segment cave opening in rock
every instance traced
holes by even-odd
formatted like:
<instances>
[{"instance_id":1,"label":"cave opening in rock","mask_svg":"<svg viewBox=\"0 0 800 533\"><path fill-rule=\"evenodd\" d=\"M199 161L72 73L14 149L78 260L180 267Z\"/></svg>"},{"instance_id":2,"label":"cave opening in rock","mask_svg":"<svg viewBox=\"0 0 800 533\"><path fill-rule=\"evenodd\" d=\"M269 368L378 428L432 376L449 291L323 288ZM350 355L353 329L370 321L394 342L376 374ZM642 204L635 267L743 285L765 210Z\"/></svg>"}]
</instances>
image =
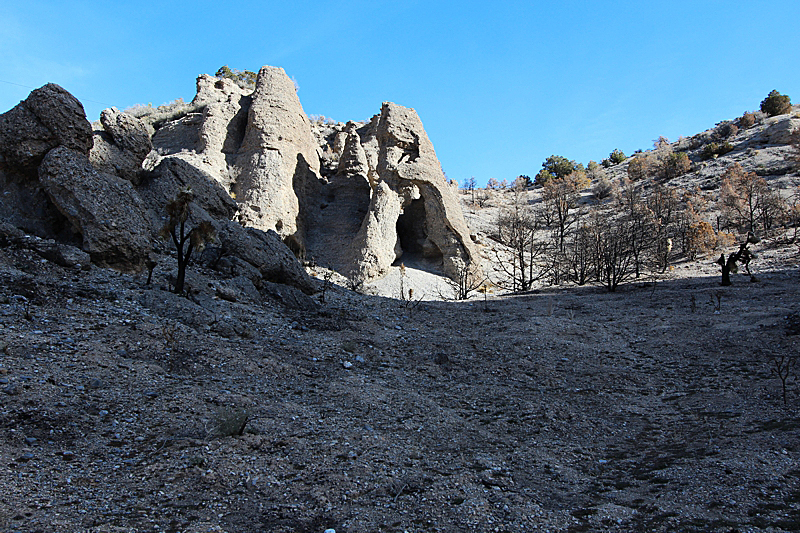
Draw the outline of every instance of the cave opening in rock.
<instances>
[{"instance_id":1,"label":"cave opening in rock","mask_svg":"<svg viewBox=\"0 0 800 533\"><path fill-rule=\"evenodd\" d=\"M423 262L429 266L441 266L443 256L438 247L429 238L427 228L427 218L424 199L420 198L411 202L404 210L397 220L396 229L400 245L403 251L398 261L406 263Z\"/></svg>"}]
</instances>

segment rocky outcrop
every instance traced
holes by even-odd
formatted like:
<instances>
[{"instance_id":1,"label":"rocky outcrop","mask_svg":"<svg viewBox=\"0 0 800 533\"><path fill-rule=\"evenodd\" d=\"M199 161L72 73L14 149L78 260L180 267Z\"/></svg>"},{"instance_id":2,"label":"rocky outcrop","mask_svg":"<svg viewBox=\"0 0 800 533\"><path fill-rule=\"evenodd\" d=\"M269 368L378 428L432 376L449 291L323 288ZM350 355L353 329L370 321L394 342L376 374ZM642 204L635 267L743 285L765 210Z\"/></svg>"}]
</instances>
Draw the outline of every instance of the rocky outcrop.
<instances>
[{"instance_id":1,"label":"rocky outcrop","mask_svg":"<svg viewBox=\"0 0 800 533\"><path fill-rule=\"evenodd\" d=\"M85 112L81 103L62 87L51 83L31 92L28 98L9 111L0 116L0 166L13 171L20 171L35 179L36 167L50 150L58 146L63 146L87 156L93 143L91 126L86 119Z\"/></svg>"},{"instance_id":2,"label":"rocky outcrop","mask_svg":"<svg viewBox=\"0 0 800 533\"><path fill-rule=\"evenodd\" d=\"M80 244L70 229L70 225L52 203L47 193L39 182L38 167L45 155L55 147L62 146L79 154L87 155L92 145L92 133L81 103L59 85L49 84L31 92L28 98L9 111L0 116L0 188L4 192L0 197L0 216L4 221L29 233L45 239L55 239L72 244Z\"/></svg>"},{"instance_id":3,"label":"rocky outcrop","mask_svg":"<svg viewBox=\"0 0 800 533\"><path fill-rule=\"evenodd\" d=\"M245 225L264 230L272 229L295 246L296 251L304 249L304 230L300 216L300 203L294 189L319 178L319 157L309 121L302 108L293 83L281 68L265 66L259 72L247 118L247 125L242 143L237 152L232 170L232 188L240 208L239 219Z\"/></svg>"},{"instance_id":4,"label":"rocky outcrop","mask_svg":"<svg viewBox=\"0 0 800 533\"><path fill-rule=\"evenodd\" d=\"M153 148L149 132L144 122L133 116L119 111L115 108L110 108L103 111L100 118L102 129L94 131L94 144L90 153L90 161L94 169L126 179L136 184L140 179L142 172L142 163Z\"/></svg>"},{"instance_id":5,"label":"rocky outcrop","mask_svg":"<svg viewBox=\"0 0 800 533\"><path fill-rule=\"evenodd\" d=\"M459 269L477 260L462 213L452 190L447 184L434 150L415 111L392 103L384 103L380 114L360 131L361 150L353 150L350 136L342 151L339 167L364 176L374 188L368 212L349 250L350 275L361 280L369 280L383 275L395 261L422 261L434 268L438 265L444 275L455 276Z\"/></svg>"},{"instance_id":6,"label":"rocky outcrop","mask_svg":"<svg viewBox=\"0 0 800 533\"><path fill-rule=\"evenodd\" d=\"M454 193L447 184L432 145L415 110L387 102L369 124L358 123L336 124L321 120L312 127L299 102L293 83L281 68L262 67L252 95L229 80L205 76L198 78L194 106L204 106L202 116L196 113L163 126L153 138L157 151L181 159L214 179L237 200L237 220L248 227L275 231L298 256L367 281L384 275L395 261L423 261L430 268L451 276L477 258Z\"/></svg>"},{"instance_id":7,"label":"rocky outcrop","mask_svg":"<svg viewBox=\"0 0 800 533\"><path fill-rule=\"evenodd\" d=\"M771 118L767 120L766 128L761 135L761 139L765 144L778 145L783 145L790 144L792 140L792 135L796 130L800 129L800 119L795 118L791 115L779 115L781 116Z\"/></svg>"},{"instance_id":8,"label":"rocky outcrop","mask_svg":"<svg viewBox=\"0 0 800 533\"><path fill-rule=\"evenodd\" d=\"M162 216L166 206L173 198L176 191L190 187L194 193L189 224L193 226L208 220L214 227L218 239L209 246L213 251L206 261L214 268L233 277L244 275L257 285L263 280L291 285L309 294L315 291L312 281L297 259L274 232L244 228L238 223L231 220L237 208L235 201L230 197L220 183L210 175L178 157L163 158L148 178L143 181L138 191L148 207L153 231L157 232L163 224Z\"/></svg>"},{"instance_id":9,"label":"rocky outcrop","mask_svg":"<svg viewBox=\"0 0 800 533\"><path fill-rule=\"evenodd\" d=\"M173 132L184 133L192 128L186 122L196 121L196 143L185 147L186 134L167 136L178 153L164 158L163 144L155 153L147 125L138 119L112 108L104 111L94 137L79 102L63 89L52 84L36 90L16 108L0 116L0 181L4 194L0 196L1 242L24 246L59 264L86 268L90 262L127 271L139 271L146 265L163 224L165 207L179 189L191 188L195 194L189 225L209 220L217 231L218 238L208 262L225 266L232 278L246 278L253 288L272 282L288 284L310 295L316 290L310 277L276 233L245 228L232 220L239 208L226 187L227 157L236 155L244 137L249 99L237 86L216 80L213 91L203 91L203 81L197 82L202 103L202 113L194 112L158 128L169 130L171 125L181 123ZM159 251L168 252L172 246L166 243ZM148 171L142 168L146 159Z\"/></svg>"},{"instance_id":10,"label":"rocky outcrop","mask_svg":"<svg viewBox=\"0 0 800 533\"><path fill-rule=\"evenodd\" d=\"M130 182L114 176L97 172L91 165L86 156L62 146L51 150L39 166L39 180L53 203L72 225L73 230L82 240L81 248L91 256L92 261L100 265L113 267L128 271L138 271L143 268L151 248L150 242L151 228L145 216L145 206Z\"/></svg>"}]
</instances>

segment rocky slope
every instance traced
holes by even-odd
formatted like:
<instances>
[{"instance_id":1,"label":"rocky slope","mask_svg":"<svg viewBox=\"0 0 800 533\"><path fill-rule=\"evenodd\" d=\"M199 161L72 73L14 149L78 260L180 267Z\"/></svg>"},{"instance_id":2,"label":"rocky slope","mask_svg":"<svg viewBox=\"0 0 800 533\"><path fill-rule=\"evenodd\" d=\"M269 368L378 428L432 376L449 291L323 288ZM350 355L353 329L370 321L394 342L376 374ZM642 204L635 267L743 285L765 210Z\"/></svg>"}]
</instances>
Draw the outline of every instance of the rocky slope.
<instances>
[{"instance_id":1,"label":"rocky slope","mask_svg":"<svg viewBox=\"0 0 800 533\"><path fill-rule=\"evenodd\" d=\"M475 531L779 532L800 530L800 407L795 368L789 377L786 405L779 378L771 372L782 356L797 355L798 276L796 247L761 250L760 284L736 277L734 287L719 288L717 267L708 263L682 263L662 282L630 285L614 295L593 287L541 290L527 295L472 303L408 302L363 296L333 285L308 308L286 307L204 269L194 270L195 283L216 286L215 297L194 301L167 292L167 272L156 269L153 281L101 268L86 271L58 266L22 245L0 247L0 453L0 528L10 531L173 532L270 532Z\"/></svg>"}]
</instances>

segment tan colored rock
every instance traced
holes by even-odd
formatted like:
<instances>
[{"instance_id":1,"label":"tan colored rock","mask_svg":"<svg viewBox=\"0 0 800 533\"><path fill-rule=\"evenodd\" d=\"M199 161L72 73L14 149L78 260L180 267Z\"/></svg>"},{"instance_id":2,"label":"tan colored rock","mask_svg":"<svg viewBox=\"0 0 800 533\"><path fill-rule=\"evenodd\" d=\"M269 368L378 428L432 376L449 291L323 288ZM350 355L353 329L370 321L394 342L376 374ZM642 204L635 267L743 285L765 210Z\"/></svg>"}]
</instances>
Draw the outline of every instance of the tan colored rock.
<instances>
[{"instance_id":1,"label":"tan colored rock","mask_svg":"<svg viewBox=\"0 0 800 533\"><path fill-rule=\"evenodd\" d=\"M246 225L264 230L273 229L284 238L290 237L297 250L304 248L304 233L299 216L299 201L294 189L296 185L302 186L306 180L315 180L319 178L319 156L308 118L302 108L293 83L281 68L265 66L259 72L248 115L246 130L242 144L237 153L232 171L233 189L240 207L239 219Z\"/></svg>"},{"instance_id":2,"label":"tan colored rock","mask_svg":"<svg viewBox=\"0 0 800 533\"><path fill-rule=\"evenodd\" d=\"M339 155L339 159L337 171L338 174L344 174L349 176L360 175L366 178L369 172L369 162L359 136L356 130L355 124L351 124L346 131L338 133L336 137L337 146L340 142L343 142L341 149L336 148Z\"/></svg>"},{"instance_id":3,"label":"tan colored rock","mask_svg":"<svg viewBox=\"0 0 800 533\"><path fill-rule=\"evenodd\" d=\"M358 233L353 240L348 260L349 268L347 275L353 279L361 281L374 279L385 275L392 263L402 255L402 250L399 246L396 224L402 210L400 196L393 191L386 182L380 182L374 189L368 212Z\"/></svg>"},{"instance_id":4,"label":"tan colored rock","mask_svg":"<svg viewBox=\"0 0 800 533\"><path fill-rule=\"evenodd\" d=\"M355 268L360 278L366 280L384 275L393 262L404 257L441 264L442 273L451 277L456 276L459 268L479 261L455 193L447 183L432 145L415 111L392 103L384 103L380 116L372 121L368 132L365 153L369 162L376 165L373 180L377 180L369 214L353 243L352 257L360 264ZM399 213L392 207L399 203ZM396 201L389 199L394 194Z\"/></svg>"}]
</instances>

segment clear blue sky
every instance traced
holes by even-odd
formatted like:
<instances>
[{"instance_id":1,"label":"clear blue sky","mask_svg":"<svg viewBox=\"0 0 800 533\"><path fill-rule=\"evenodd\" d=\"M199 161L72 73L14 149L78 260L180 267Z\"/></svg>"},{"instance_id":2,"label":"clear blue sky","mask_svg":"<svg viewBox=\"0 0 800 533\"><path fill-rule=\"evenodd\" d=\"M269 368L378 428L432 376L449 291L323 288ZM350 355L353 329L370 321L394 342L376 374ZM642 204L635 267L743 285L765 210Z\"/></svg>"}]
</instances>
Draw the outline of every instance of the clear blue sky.
<instances>
[{"instance_id":1,"label":"clear blue sky","mask_svg":"<svg viewBox=\"0 0 800 533\"><path fill-rule=\"evenodd\" d=\"M672 139L693 134L757 107L770 90L776 89L800 102L799 36L800 2L793 0L767 2L683 0L664 2L619 1L497 2L414 0L355 0L338 2L268 1L210 2L53 1L25 0L0 4L0 111L8 110L26 97L31 88L55 81L81 100L91 121L97 119L101 110L112 105L122 109L138 103L158 105L181 97L188 101L194 96L194 80L200 73L213 73L222 65L255 71L262 65L282 66L299 84L299 96L307 114L322 114L339 121L368 119L385 100L417 109L448 176L461 181L474 175L479 183L536 174L545 158L554 153L583 162L602 159L617 147L626 153L649 148L660 134Z\"/></svg>"}]
</instances>

